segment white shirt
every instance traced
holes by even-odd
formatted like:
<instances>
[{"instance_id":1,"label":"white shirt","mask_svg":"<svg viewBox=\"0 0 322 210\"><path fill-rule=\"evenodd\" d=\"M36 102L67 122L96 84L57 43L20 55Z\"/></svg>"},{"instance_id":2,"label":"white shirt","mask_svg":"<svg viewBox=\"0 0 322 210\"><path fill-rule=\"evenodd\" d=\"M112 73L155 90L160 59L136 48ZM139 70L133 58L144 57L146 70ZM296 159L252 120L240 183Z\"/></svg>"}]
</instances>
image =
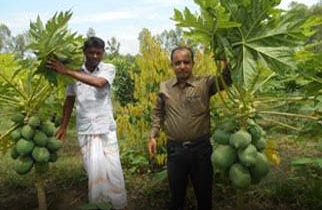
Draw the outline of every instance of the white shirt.
<instances>
[{"instance_id":1,"label":"white shirt","mask_svg":"<svg viewBox=\"0 0 322 210\"><path fill-rule=\"evenodd\" d=\"M115 67L111 64L107 64L100 62L97 68L92 72L88 71L84 64L81 70L83 73L103 78L107 80L108 84L101 88L91 86L79 81L72 85L68 85L66 91L66 96L76 96L76 118L77 130L79 135L96 134L107 133L110 131L116 131L116 123L113 116L111 97L111 86L113 82L115 75Z\"/></svg>"}]
</instances>

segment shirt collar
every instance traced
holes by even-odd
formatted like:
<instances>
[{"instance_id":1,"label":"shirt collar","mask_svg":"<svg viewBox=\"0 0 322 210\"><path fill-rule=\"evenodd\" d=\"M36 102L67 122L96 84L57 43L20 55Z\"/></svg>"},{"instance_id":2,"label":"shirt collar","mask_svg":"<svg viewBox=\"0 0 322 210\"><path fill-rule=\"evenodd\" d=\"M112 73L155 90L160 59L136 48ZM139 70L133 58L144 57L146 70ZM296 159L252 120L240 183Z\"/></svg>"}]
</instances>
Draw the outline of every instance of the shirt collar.
<instances>
[{"instance_id":1,"label":"shirt collar","mask_svg":"<svg viewBox=\"0 0 322 210\"><path fill-rule=\"evenodd\" d=\"M93 72L90 72L86 67L85 63L82 65L81 70L85 72L86 73L91 74L95 72L100 70L103 64L104 63L100 62Z\"/></svg>"},{"instance_id":2,"label":"shirt collar","mask_svg":"<svg viewBox=\"0 0 322 210\"><path fill-rule=\"evenodd\" d=\"M190 75L192 76L187 80L186 84L190 86L193 86L194 88L195 84L195 76L194 75ZM172 82L172 87L178 84L178 80L177 77L175 77Z\"/></svg>"}]
</instances>

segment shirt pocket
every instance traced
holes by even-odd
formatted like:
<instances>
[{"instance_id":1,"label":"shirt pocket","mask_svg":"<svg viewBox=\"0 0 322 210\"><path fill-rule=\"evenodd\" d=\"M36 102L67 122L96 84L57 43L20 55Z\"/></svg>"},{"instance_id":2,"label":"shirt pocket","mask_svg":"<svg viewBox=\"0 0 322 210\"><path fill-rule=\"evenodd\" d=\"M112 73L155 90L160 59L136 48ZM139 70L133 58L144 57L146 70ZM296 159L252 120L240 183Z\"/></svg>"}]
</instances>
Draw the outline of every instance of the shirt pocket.
<instances>
[{"instance_id":1,"label":"shirt pocket","mask_svg":"<svg viewBox=\"0 0 322 210\"><path fill-rule=\"evenodd\" d=\"M95 97L98 99L102 99L106 97L108 93L108 89L107 86L105 86L101 88L95 88Z\"/></svg>"},{"instance_id":2,"label":"shirt pocket","mask_svg":"<svg viewBox=\"0 0 322 210\"><path fill-rule=\"evenodd\" d=\"M207 112L208 109L207 108L206 102L202 97L200 94L195 94L193 95L187 96L185 100L184 101L185 106L187 107L190 112L192 116L198 116L203 114Z\"/></svg>"},{"instance_id":3,"label":"shirt pocket","mask_svg":"<svg viewBox=\"0 0 322 210\"><path fill-rule=\"evenodd\" d=\"M94 90L95 88L89 85L79 82L76 83L76 88L77 96L80 102L95 101L95 93L94 95L95 90Z\"/></svg>"}]
</instances>

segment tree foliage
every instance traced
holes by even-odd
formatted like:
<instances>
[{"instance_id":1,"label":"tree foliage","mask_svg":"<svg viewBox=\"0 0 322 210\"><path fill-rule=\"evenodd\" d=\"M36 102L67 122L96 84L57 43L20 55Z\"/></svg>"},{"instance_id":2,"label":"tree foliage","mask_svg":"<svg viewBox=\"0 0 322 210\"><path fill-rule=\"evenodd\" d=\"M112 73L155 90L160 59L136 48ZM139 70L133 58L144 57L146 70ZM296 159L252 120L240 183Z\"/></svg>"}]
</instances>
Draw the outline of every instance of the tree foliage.
<instances>
[{"instance_id":1,"label":"tree foliage","mask_svg":"<svg viewBox=\"0 0 322 210\"><path fill-rule=\"evenodd\" d=\"M225 88L226 92L217 94L224 106L216 106L216 110L220 117L214 117L213 120L220 124L218 120L230 118L237 122L241 129L248 129L251 122L258 121L262 123L276 125L298 131L304 130L305 123L298 123L287 119L292 118L309 120L317 124L320 117L312 115L312 110L298 109L300 105L304 103L310 106L319 94L321 88L319 72L319 68L315 69L307 68L305 79L299 67L306 69L306 65L310 62L316 67L320 66L316 62L314 52L305 50L310 46L304 45L317 34L317 28L322 22L321 15L315 15L309 16L303 15L303 8L294 8L290 13L276 8L280 1L276 0L216 0L212 1L202 0L193 0L200 8L200 12L194 14L186 7L182 12L175 9L173 19L177 22L177 26L185 28L185 35L203 43L207 50L213 51L215 60L226 60L230 65L233 76L233 88ZM318 92L305 92L299 90L307 84L311 84ZM278 156L276 148L265 152L270 160ZM217 62L219 69L222 62ZM274 145L271 141L267 144Z\"/></svg>"},{"instance_id":2,"label":"tree foliage","mask_svg":"<svg viewBox=\"0 0 322 210\"><path fill-rule=\"evenodd\" d=\"M12 37L10 29L5 24L1 24L0 27L0 52L7 52L11 51L13 47L12 43Z\"/></svg>"},{"instance_id":3,"label":"tree foliage","mask_svg":"<svg viewBox=\"0 0 322 210\"><path fill-rule=\"evenodd\" d=\"M107 40L107 44L106 49L107 53L107 57L110 59L116 58L116 57L121 54L119 53L120 47L120 41L119 43L115 37L113 37L109 40Z\"/></svg>"},{"instance_id":4,"label":"tree foliage","mask_svg":"<svg viewBox=\"0 0 322 210\"><path fill-rule=\"evenodd\" d=\"M26 48L30 41L28 32L24 32L19 34L15 36L13 36L10 30L6 25L2 24L0 26L0 52L3 53L15 53L16 58L23 58L27 49Z\"/></svg>"},{"instance_id":5,"label":"tree foliage","mask_svg":"<svg viewBox=\"0 0 322 210\"><path fill-rule=\"evenodd\" d=\"M186 35L193 37L205 43L208 48L214 51L215 59L227 59L231 64L235 75L234 76L235 83L247 90L251 87L255 78L258 73L259 67L271 70L282 74L286 69L295 68L294 54L297 47L304 44L303 41L304 37L312 32L313 19L308 20L298 12L290 13L285 13L275 7L281 2L278 0L262 0L258 1L254 0L245 0L241 1L235 0L230 0L224 1L216 0L211 2L204 0L195 0L195 2L200 8L200 14L192 14L187 7L183 12L176 10L173 18L179 26L187 28ZM310 25L303 25L307 21L312 21Z\"/></svg>"},{"instance_id":6,"label":"tree foliage","mask_svg":"<svg viewBox=\"0 0 322 210\"><path fill-rule=\"evenodd\" d=\"M46 68L46 62L48 58L54 58L59 60L65 64L68 67L72 69L79 69L83 61L83 57L82 48L84 40L81 36L76 33L72 33L68 28L68 22L73 14L70 11L57 13L44 25L39 16L35 22L31 22L30 27L30 34L31 44L27 47L30 49L36 54L39 65L38 69L36 73L42 74L50 83L57 85L58 81L65 82L65 83L70 82L66 77L60 75Z\"/></svg>"},{"instance_id":7,"label":"tree foliage","mask_svg":"<svg viewBox=\"0 0 322 210\"><path fill-rule=\"evenodd\" d=\"M150 32L146 29L141 34L140 54L136 58L138 66L140 70L139 72L131 72L131 76L134 80L134 98L137 102L133 104L128 104L125 106L120 108L117 114L118 130L118 134L120 138L127 138L127 147L131 145L137 148L142 152L145 151L145 143L149 136L150 125L151 119L150 119L152 107L153 107L156 100L156 94L158 90L160 82L170 77L168 53L160 47L161 45L157 38L152 36Z\"/></svg>"},{"instance_id":8,"label":"tree foliage","mask_svg":"<svg viewBox=\"0 0 322 210\"><path fill-rule=\"evenodd\" d=\"M13 54L0 54L0 84L1 82L0 91L1 94L0 99L0 105L5 111L1 112L1 116L3 120L9 120L14 115L18 113L25 113L26 119L28 118L36 113L42 117L47 117L52 115L56 111L62 107L60 102L63 96L62 91L53 91L54 89L52 85L51 85L39 75L34 74L38 66L33 61L23 60L17 60ZM14 125L8 124L4 133L0 134L0 151L5 151L12 145L8 137L8 136L12 130Z\"/></svg>"},{"instance_id":9,"label":"tree foliage","mask_svg":"<svg viewBox=\"0 0 322 210\"><path fill-rule=\"evenodd\" d=\"M114 64L116 68L116 73L113 86L113 95L117 102L119 102L121 106L126 106L127 104L131 104L135 102L134 95L134 80L131 76L135 73L138 73L139 71L135 58L135 57L129 55L127 56L118 56L114 58L111 60L107 60L107 62L110 62Z\"/></svg>"}]
</instances>

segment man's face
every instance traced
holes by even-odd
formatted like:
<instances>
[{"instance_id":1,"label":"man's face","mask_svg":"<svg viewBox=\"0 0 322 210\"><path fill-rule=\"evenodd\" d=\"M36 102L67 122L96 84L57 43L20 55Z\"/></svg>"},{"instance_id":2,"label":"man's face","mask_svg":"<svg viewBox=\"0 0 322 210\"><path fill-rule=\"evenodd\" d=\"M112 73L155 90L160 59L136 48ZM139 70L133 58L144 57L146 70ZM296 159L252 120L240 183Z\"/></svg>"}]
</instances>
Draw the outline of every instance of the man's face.
<instances>
[{"instance_id":1,"label":"man's face","mask_svg":"<svg viewBox=\"0 0 322 210\"><path fill-rule=\"evenodd\" d=\"M194 64L190 51L186 49L178 49L180 50L176 50L173 55L172 66L175 72L176 76L179 81L185 81L192 75L192 71Z\"/></svg>"},{"instance_id":2,"label":"man's face","mask_svg":"<svg viewBox=\"0 0 322 210\"><path fill-rule=\"evenodd\" d=\"M96 68L103 58L104 53L104 49L102 48L94 47L90 47L85 50L84 49L84 54L86 58L86 65L89 67Z\"/></svg>"}]
</instances>

